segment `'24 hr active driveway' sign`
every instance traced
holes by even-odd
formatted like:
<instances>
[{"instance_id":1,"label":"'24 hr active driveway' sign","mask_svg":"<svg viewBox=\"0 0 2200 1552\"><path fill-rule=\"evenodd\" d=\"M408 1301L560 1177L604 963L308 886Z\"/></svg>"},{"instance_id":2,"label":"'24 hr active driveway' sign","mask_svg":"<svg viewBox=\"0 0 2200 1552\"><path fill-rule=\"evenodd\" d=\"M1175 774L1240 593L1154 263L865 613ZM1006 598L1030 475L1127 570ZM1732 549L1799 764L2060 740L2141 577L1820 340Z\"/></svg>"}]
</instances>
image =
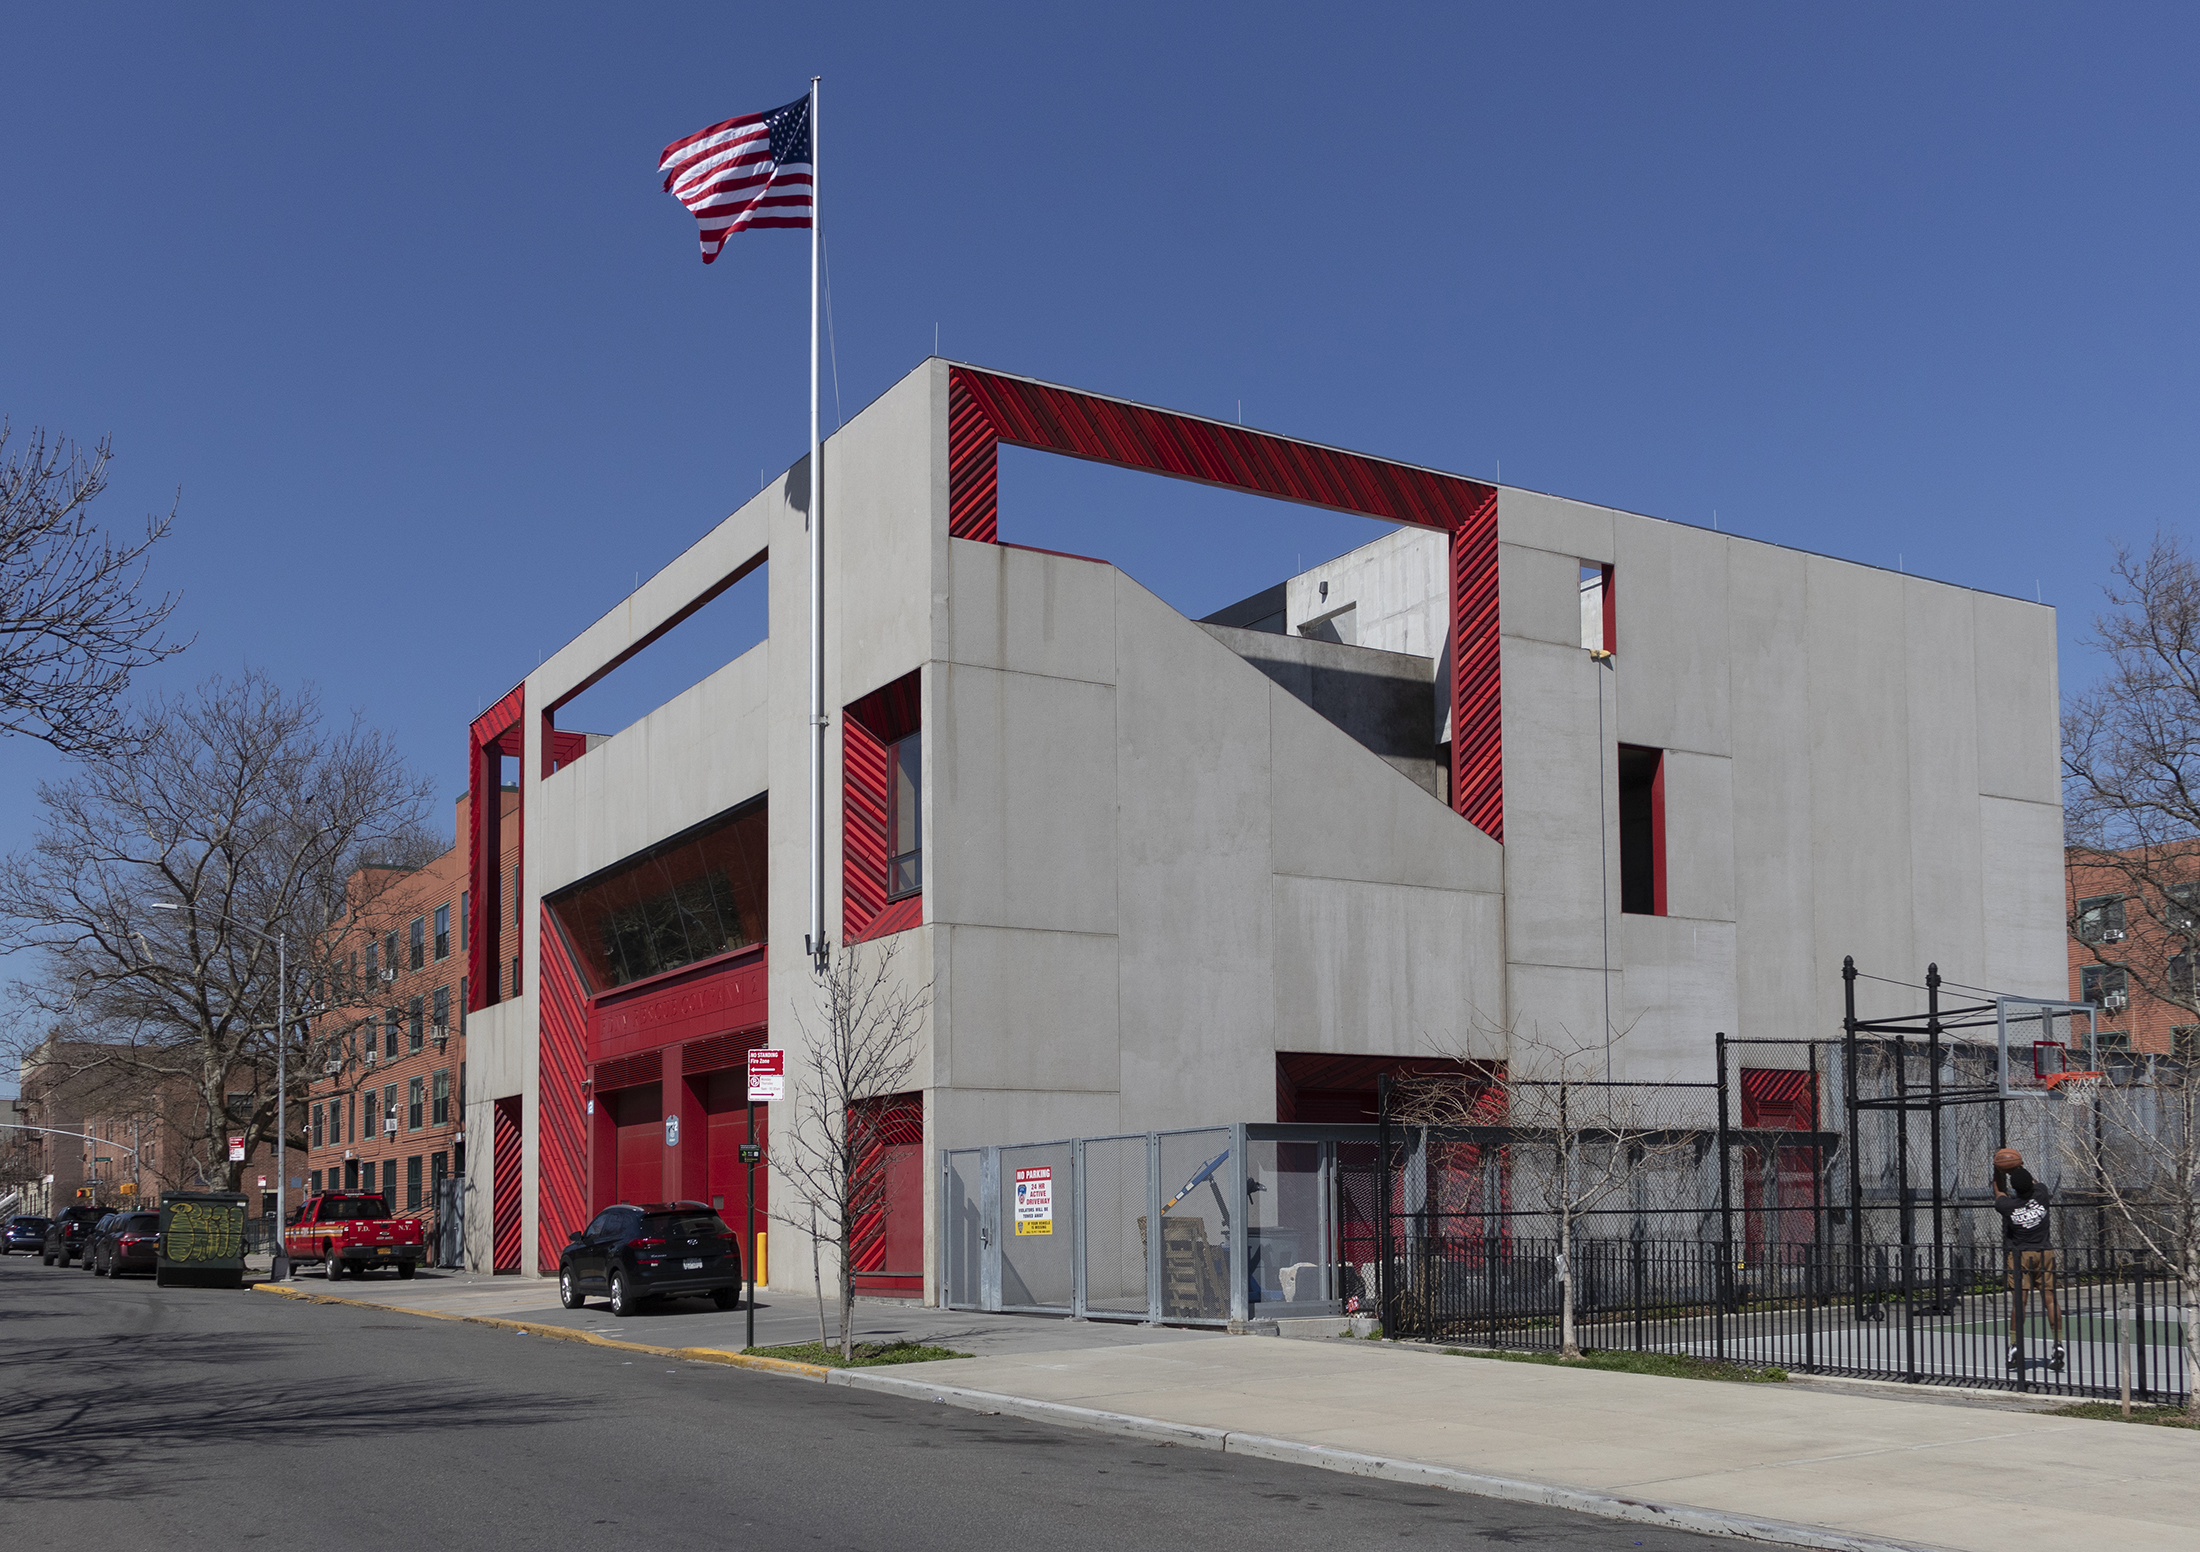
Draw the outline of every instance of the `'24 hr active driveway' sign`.
<instances>
[{"instance_id":1,"label":"'24 hr active driveway' sign","mask_svg":"<svg viewBox=\"0 0 2200 1552\"><path fill-rule=\"evenodd\" d=\"M1052 1167L1018 1168L1015 1173L1015 1231L1017 1235L1052 1235Z\"/></svg>"}]
</instances>

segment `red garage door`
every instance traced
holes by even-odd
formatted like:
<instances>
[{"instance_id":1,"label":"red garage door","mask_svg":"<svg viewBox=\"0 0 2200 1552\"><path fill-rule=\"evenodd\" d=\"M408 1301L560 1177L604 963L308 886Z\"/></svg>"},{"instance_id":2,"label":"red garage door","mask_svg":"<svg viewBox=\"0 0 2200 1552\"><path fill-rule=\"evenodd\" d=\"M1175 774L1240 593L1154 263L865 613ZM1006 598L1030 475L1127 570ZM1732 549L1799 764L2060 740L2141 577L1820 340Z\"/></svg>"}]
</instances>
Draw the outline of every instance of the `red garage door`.
<instances>
[{"instance_id":1,"label":"red garage door","mask_svg":"<svg viewBox=\"0 0 2200 1552\"><path fill-rule=\"evenodd\" d=\"M611 1112L616 1130L616 1187L619 1200L640 1203L664 1200L664 1144L661 1084L647 1084L616 1091L602 1099Z\"/></svg>"}]
</instances>

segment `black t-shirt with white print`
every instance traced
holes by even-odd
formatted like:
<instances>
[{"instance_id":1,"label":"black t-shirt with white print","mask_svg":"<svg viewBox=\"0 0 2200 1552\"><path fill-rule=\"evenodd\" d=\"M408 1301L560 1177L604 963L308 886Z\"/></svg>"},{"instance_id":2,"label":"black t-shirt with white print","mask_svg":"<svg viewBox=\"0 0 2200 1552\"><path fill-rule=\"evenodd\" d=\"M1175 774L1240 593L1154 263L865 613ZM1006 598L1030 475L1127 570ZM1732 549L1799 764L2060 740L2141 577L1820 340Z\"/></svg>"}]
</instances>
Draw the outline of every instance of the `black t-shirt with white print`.
<instances>
[{"instance_id":1,"label":"black t-shirt with white print","mask_svg":"<svg viewBox=\"0 0 2200 1552\"><path fill-rule=\"evenodd\" d=\"M2003 1221L2005 1247L2012 1250L2042 1250L2051 1248L2047 1192L2036 1183L2030 1199L1995 1192L1994 1204Z\"/></svg>"}]
</instances>

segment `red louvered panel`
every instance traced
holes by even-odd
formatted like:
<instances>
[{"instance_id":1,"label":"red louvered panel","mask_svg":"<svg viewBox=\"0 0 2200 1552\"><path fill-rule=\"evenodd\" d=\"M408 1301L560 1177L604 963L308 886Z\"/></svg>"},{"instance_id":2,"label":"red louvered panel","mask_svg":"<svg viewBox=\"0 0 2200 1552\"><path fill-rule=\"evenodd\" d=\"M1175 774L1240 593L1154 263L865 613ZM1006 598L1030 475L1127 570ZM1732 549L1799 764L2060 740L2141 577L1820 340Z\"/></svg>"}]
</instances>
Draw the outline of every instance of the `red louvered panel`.
<instances>
[{"instance_id":1,"label":"red louvered panel","mask_svg":"<svg viewBox=\"0 0 2200 1552\"><path fill-rule=\"evenodd\" d=\"M922 925L922 893L918 892L896 899L879 910L860 932L847 935L844 942L855 943L884 937Z\"/></svg>"},{"instance_id":2,"label":"red louvered panel","mask_svg":"<svg viewBox=\"0 0 2200 1552\"><path fill-rule=\"evenodd\" d=\"M1452 535L1454 807L1493 839L1503 840L1502 742L1498 636L1496 488L1479 481L999 374L955 366L950 371L950 533L998 543L998 443L1003 442L1337 510L1443 530Z\"/></svg>"},{"instance_id":3,"label":"red louvered panel","mask_svg":"<svg viewBox=\"0 0 2200 1552\"><path fill-rule=\"evenodd\" d=\"M1479 509L1451 533L1453 770L1452 794L1455 810L1495 840L1503 842L1502 728L1498 626L1497 493L1491 489Z\"/></svg>"},{"instance_id":4,"label":"red louvered panel","mask_svg":"<svg viewBox=\"0 0 2200 1552\"><path fill-rule=\"evenodd\" d=\"M492 1170L492 1271L513 1273L521 1269L523 1153L520 1097L499 1098L493 1106Z\"/></svg>"},{"instance_id":5,"label":"red louvered panel","mask_svg":"<svg viewBox=\"0 0 2200 1552\"><path fill-rule=\"evenodd\" d=\"M662 1058L656 1050L596 1064L593 1070L592 1091L598 1098L625 1088L662 1081Z\"/></svg>"},{"instance_id":6,"label":"red louvered panel","mask_svg":"<svg viewBox=\"0 0 2200 1552\"><path fill-rule=\"evenodd\" d=\"M845 717L842 722L844 785L843 889L844 903L843 942L855 941L885 905L887 886L887 750L855 717Z\"/></svg>"},{"instance_id":7,"label":"red louvered panel","mask_svg":"<svg viewBox=\"0 0 2200 1552\"><path fill-rule=\"evenodd\" d=\"M569 1231L583 1227L588 1219L587 1191L588 1143L582 1084L587 1075L588 1004L578 970L545 906L541 930L537 1104L538 1126L538 1266L555 1267Z\"/></svg>"},{"instance_id":8,"label":"red louvered panel","mask_svg":"<svg viewBox=\"0 0 2200 1552\"><path fill-rule=\"evenodd\" d=\"M1809 1070L1745 1068L1740 1069L1741 1125L1748 1129L1810 1130L1814 1120L1815 1074Z\"/></svg>"},{"instance_id":9,"label":"red louvered panel","mask_svg":"<svg viewBox=\"0 0 2200 1552\"><path fill-rule=\"evenodd\" d=\"M739 1069L745 1074L747 1052L765 1046L768 1036L767 1031L760 1027L750 1030L726 1034L688 1043L682 1052L682 1072L689 1076L726 1069Z\"/></svg>"},{"instance_id":10,"label":"red louvered panel","mask_svg":"<svg viewBox=\"0 0 2200 1552\"><path fill-rule=\"evenodd\" d=\"M991 543L997 540L997 499L998 477L997 440L991 423L970 393L961 369L950 370L949 478L950 536Z\"/></svg>"},{"instance_id":11,"label":"red louvered panel","mask_svg":"<svg viewBox=\"0 0 2200 1552\"><path fill-rule=\"evenodd\" d=\"M922 1277L922 1174L923 1106L921 1093L906 1093L864 1102L852 1107L848 1119L850 1138L857 1155L850 1259L862 1287L872 1291L886 1291Z\"/></svg>"}]
</instances>

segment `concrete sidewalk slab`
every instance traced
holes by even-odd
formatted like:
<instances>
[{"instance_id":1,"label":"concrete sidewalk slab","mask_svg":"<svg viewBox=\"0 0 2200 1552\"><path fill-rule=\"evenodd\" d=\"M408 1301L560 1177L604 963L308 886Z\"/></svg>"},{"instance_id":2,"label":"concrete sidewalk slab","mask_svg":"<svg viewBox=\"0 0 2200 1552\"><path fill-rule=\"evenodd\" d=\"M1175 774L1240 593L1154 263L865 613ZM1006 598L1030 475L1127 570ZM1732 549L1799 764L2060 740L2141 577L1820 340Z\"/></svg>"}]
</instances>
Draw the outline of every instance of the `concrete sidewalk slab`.
<instances>
[{"instance_id":1,"label":"concrete sidewalk slab","mask_svg":"<svg viewBox=\"0 0 2200 1552\"><path fill-rule=\"evenodd\" d=\"M2022 1413L1943 1408L1770 1385L1730 1384L1423 1355L1356 1342L1317 1343L1214 1337L1186 1344L986 1358L895 1376L913 1387L933 1376L962 1390L1082 1408L1237 1436L1261 1436L1377 1460L1411 1462L1476 1476L1820 1529L1839 1537L1932 1544L1974 1552L2065 1552L2074 1544L2107 1544L2137 1552L2192 1552L2200 1543L2200 1435Z\"/></svg>"}]
</instances>

